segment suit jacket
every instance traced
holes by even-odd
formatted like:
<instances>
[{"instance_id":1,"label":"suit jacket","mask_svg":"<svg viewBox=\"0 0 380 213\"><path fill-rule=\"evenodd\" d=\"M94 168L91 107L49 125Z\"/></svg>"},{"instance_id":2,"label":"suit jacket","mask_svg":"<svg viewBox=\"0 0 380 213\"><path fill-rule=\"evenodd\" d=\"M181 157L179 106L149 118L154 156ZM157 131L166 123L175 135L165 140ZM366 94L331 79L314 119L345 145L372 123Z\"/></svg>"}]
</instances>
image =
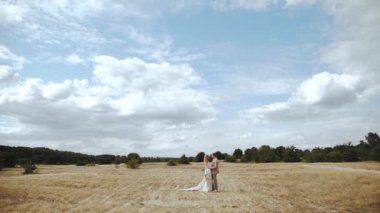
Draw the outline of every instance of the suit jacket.
<instances>
[{"instance_id":1,"label":"suit jacket","mask_svg":"<svg viewBox=\"0 0 380 213\"><path fill-rule=\"evenodd\" d=\"M210 170L211 170L211 174L218 174L219 172L219 163L217 158L214 158L211 163Z\"/></svg>"}]
</instances>

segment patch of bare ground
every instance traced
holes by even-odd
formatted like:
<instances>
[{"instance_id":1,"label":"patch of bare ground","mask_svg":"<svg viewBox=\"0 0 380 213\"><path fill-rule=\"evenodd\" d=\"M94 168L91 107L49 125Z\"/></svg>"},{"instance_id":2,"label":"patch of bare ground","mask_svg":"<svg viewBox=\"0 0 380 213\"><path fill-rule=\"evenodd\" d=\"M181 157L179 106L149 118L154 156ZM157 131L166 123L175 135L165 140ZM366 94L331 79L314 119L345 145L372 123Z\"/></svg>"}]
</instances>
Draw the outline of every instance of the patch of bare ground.
<instances>
[{"instance_id":1,"label":"patch of bare ground","mask_svg":"<svg viewBox=\"0 0 380 213\"><path fill-rule=\"evenodd\" d=\"M215 193L189 192L180 190L198 184L202 177L202 164L194 163L190 165L170 167L163 163L143 164L138 170L131 170L124 167L116 168L112 166L79 167L75 166L39 166L40 174L30 175L21 175L21 168L6 169L0 173L0 212L26 211L33 212L138 212L283 212L380 212L380 174L361 172L350 172L343 170L325 169L323 165L299 163L245 164L221 163L219 179L221 192ZM376 168L380 163L354 163L349 164L349 168L360 169ZM328 164L328 166L345 167L345 164Z\"/></svg>"}]
</instances>

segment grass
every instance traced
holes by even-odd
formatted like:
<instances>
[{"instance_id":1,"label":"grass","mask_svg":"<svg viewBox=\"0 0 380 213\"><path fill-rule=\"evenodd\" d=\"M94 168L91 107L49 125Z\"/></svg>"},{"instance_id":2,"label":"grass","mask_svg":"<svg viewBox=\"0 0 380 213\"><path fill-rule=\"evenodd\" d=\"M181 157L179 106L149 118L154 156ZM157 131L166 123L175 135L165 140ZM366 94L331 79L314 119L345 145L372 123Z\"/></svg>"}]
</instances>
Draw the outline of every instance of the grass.
<instances>
[{"instance_id":1,"label":"grass","mask_svg":"<svg viewBox=\"0 0 380 213\"><path fill-rule=\"evenodd\" d=\"M164 163L141 164L140 169L134 170L123 168L116 169L113 165L90 167L64 166L53 166L39 165L39 174L29 176L21 175L23 168L5 169L0 172L0 212L19 211L42 212L61 211L80 212L84 211L95 212L109 211L114 212L135 212L164 211L189 212L209 210L218 212L380 212L380 173L366 173L359 170L334 170L331 165L335 166L361 169L378 168L379 163L356 163L316 164L294 163L248 164L220 163L219 187L221 191L217 193L185 192L179 189L195 186L202 178L202 163L195 163L184 166L169 167Z\"/></svg>"}]
</instances>

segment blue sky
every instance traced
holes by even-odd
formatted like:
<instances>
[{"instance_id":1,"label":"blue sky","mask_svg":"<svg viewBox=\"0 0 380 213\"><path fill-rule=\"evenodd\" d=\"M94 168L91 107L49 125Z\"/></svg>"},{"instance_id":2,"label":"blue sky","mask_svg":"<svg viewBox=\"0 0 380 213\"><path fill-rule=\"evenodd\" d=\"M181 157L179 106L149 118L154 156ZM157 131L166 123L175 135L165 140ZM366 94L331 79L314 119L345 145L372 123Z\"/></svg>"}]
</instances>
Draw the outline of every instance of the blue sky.
<instances>
[{"instance_id":1,"label":"blue sky","mask_svg":"<svg viewBox=\"0 0 380 213\"><path fill-rule=\"evenodd\" d=\"M377 104L380 96L378 51L380 34L376 29L380 22L378 1L257 0L165 1L110 1L86 0L79 3L69 0L39 1L1 1L0 7L0 143L8 145L39 146L97 154L105 153L124 154L134 151L144 155L177 156L181 154L194 155L199 151L210 152L218 150L230 152L239 147L243 149L264 144L302 147L329 146L349 141L358 142L369 131L378 131L380 126L375 118L380 116Z\"/></svg>"}]
</instances>

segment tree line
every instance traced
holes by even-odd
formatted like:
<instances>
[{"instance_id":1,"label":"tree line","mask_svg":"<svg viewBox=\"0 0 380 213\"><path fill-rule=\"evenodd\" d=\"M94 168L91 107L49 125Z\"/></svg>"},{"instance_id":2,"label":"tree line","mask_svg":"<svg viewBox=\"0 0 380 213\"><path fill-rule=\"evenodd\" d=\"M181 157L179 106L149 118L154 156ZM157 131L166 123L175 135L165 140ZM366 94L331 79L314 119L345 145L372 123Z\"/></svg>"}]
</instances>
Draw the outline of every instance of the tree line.
<instances>
[{"instance_id":1,"label":"tree line","mask_svg":"<svg viewBox=\"0 0 380 213\"><path fill-rule=\"evenodd\" d=\"M317 147L310 150L302 150L293 146L285 147L284 146L272 147L268 145L264 145L258 148L254 147L243 150L239 148L235 149L232 154L224 153L218 151L215 153L218 159L228 162L256 162L260 163L275 162L336 162L373 161L380 161L380 138L377 133L369 132L365 138L365 140L361 140L358 145L354 145L350 142L332 147ZM3 167L14 167L16 164L23 165L28 162L36 164L45 164L64 165L75 164L79 166L89 164L117 164L126 163L132 160L140 164L143 162L177 162L181 164L187 164L191 162L202 162L205 154L204 152L199 152L195 157L187 157L184 155L178 158L160 157L141 157L136 153L130 153L127 155L91 155L66 151L53 150L48 148L13 147L0 145L0 169Z\"/></svg>"},{"instance_id":2,"label":"tree line","mask_svg":"<svg viewBox=\"0 0 380 213\"><path fill-rule=\"evenodd\" d=\"M141 164L143 160L137 153L131 153L126 156L103 154L105 155L91 155L85 154L66 151L53 150L48 148L39 147L35 148L25 147L16 147L6 146L0 145L0 168L5 167L14 167L16 164L21 165L31 162L35 164L66 165L75 164L79 166L90 164L116 164L125 163L133 159L134 159Z\"/></svg>"},{"instance_id":3,"label":"tree line","mask_svg":"<svg viewBox=\"0 0 380 213\"><path fill-rule=\"evenodd\" d=\"M244 152L239 148L235 149L232 154L217 152L215 153L218 159L228 162L255 162L259 163L280 162L344 162L367 161L380 161L380 137L375 133L369 132L365 138L365 140L361 140L358 145L354 145L350 142L332 147L316 147L310 150L302 150L293 146L283 147L285 146L271 147L268 145L263 145L258 148L254 147L245 149ZM188 161L202 162L205 154L204 152L199 152L195 157ZM185 157L183 154L181 158Z\"/></svg>"}]
</instances>

